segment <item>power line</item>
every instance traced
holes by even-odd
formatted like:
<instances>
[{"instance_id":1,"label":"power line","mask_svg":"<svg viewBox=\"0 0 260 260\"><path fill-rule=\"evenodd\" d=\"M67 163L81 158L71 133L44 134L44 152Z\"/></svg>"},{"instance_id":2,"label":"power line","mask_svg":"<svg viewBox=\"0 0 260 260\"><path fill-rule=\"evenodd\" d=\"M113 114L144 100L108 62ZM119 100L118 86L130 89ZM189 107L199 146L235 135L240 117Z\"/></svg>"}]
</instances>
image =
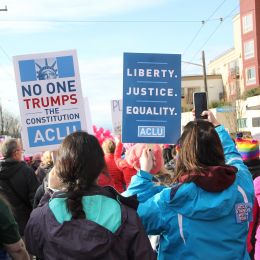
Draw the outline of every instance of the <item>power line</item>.
<instances>
[{"instance_id":1,"label":"power line","mask_svg":"<svg viewBox=\"0 0 260 260\"><path fill-rule=\"evenodd\" d=\"M4 54L11 63L12 61L12 60L5 50L4 50L2 46L0 44L0 51L1 49L2 53L4 53Z\"/></svg>"},{"instance_id":2,"label":"power line","mask_svg":"<svg viewBox=\"0 0 260 260\"><path fill-rule=\"evenodd\" d=\"M222 25L222 21L221 21L214 30L209 36L200 48L195 54L192 58L191 61L192 62L196 56L200 53L203 48L209 41L217 31L220 27Z\"/></svg>"},{"instance_id":3,"label":"power line","mask_svg":"<svg viewBox=\"0 0 260 260\"><path fill-rule=\"evenodd\" d=\"M223 17L225 18L220 18L220 23L209 36L199 49L192 58L189 62L191 62L192 63L195 58L201 51L204 47L209 41L217 31L223 23L224 22L228 19L239 6L239 5L237 6L229 12L226 16Z\"/></svg>"},{"instance_id":4,"label":"power line","mask_svg":"<svg viewBox=\"0 0 260 260\"><path fill-rule=\"evenodd\" d=\"M10 57L1 45L0 48L0 49L5 56L7 57L8 61L12 63L12 59ZM12 80L14 80L14 76L8 71L4 68L6 67L3 67L5 71Z\"/></svg>"},{"instance_id":5,"label":"power line","mask_svg":"<svg viewBox=\"0 0 260 260\"><path fill-rule=\"evenodd\" d=\"M223 0L225 1L221 1L223 2L218 6L217 7L213 12L206 20L206 21L210 20L213 16L220 8L226 1L227 0Z\"/></svg>"},{"instance_id":6,"label":"power line","mask_svg":"<svg viewBox=\"0 0 260 260\"><path fill-rule=\"evenodd\" d=\"M22 20L24 19L8 20L0 19L1 22L37 22L42 23L40 22L47 23L202 23L218 21L220 19L218 18L213 18L215 19L210 19L206 21L204 20L58 20L52 19L48 20L42 19L38 19L36 20L32 19Z\"/></svg>"},{"instance_id":7,"label":"power line","mask_svg":"<svg viewBox=\"0 0 260 260\"><path fill-rule=\"evenodd\" d=\"M239 3L233 10L232 8L232 11L227 15L223 18L225 20L230 17L233 13L235 11L240 7Z\"/></svg>"},{"instance_id":8,"label":"power line","mask_svg":"<svg viewBox=\"0 0 260 260\"><path fill-rule=\"evenodd\" d=\"M209 36L197 52L193 57L191 60L191 63L195 57L199 54L204 47L209 41L217 31L223 23L224 22L226 21L228 17L230 17L235 10L240 6L238 5L237 7L232 10L229 14L225 16L225 19L222 18L220 19L220 23Z\"/></svg>"},{"instance_id":9,"label":"power line","mask_svg":"<svg viewBox=\"0 0 260 260\"><path fill-rule=\"evenodd\" d=\"M0 67L1 65L4 71L5 71L6 75L8 75L10 79L15 80L13 75L2 65L0 63Z\"/></svg>"},{"instance_id":10,"label":"power line","mask_svg":"<svg viewBox=\"0 0 260 260\"><path fill-rule=\"evenodd\" d=\"M195 34L191 41L190 42L186 47L182 54L183 57L185 55L187 51L196 39L200 33L204 26L204 23L202 23L201 27L199 29Z\"/></svg>"},{"instance_id":11,"label":"power line","mask_svg":"<svg viewBox=\"0 0 260 260\"><path fill-rule=\"evenodd\" d=\"M196 32L194 36L190 42L186 47L182 54L183 57L185 55L187 51L197 38L200 33L202 30L205 24L205 22L210 21L210 20L214 15L226 1L227 0L223 0L215 9L208 18L204 21L202 21L202 24L198 31Z\"/></svg>"}]
</instances>

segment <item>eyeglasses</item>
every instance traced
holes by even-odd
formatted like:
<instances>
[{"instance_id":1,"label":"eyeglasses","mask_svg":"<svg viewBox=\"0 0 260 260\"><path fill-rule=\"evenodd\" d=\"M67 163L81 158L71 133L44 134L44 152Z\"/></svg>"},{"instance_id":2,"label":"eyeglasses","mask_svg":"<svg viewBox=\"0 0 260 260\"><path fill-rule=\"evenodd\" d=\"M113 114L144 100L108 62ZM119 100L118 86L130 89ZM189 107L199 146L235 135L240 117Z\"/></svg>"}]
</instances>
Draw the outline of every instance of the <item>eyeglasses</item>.
<instances>
[{"instance_id":1,"label":"eyeglasses","mask_svg":"<svg viewBox=\"0 0 260 260\"><path fill-rule=\"evenodd\" d=\"M15 150L19 152L24 152L25 150L21 148Z\"/></svg>"}]
</instances>

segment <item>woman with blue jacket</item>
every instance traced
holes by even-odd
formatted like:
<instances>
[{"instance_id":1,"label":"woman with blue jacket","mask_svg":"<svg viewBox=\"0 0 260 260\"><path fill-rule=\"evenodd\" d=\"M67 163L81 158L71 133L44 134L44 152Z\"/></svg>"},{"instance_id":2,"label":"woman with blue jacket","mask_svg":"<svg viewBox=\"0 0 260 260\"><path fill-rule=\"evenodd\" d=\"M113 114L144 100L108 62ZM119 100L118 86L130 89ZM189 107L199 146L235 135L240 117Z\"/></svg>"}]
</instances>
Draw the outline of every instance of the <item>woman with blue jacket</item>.
<instances>
[{"instance_id":1,"label":"woman with blue jacket","mask_svg":"<svg viewBox=\"0 0 260 260\"><path fill-rule=\"evenodd\" d=\"M250 259L246 249L246 238L252 214L252 205L254 193L251 175L237 151L234 143L227 132L216 120L211 111L204 111L203 115L208 115L208 120L199 120L190 122L186 125L179 141L180 149L175 170L175 178L171 187L159 186L153 176L148 173L156 163L152 151L148 149L144 150L140 161L141 169L132 179L131 183L124 195L130 195L137 194L139 200L138 213L141 218L146 230L149 235L160 235L158 254L158 259L209 259L213 260L238 259Z\"/></svg>"}]
</instances>

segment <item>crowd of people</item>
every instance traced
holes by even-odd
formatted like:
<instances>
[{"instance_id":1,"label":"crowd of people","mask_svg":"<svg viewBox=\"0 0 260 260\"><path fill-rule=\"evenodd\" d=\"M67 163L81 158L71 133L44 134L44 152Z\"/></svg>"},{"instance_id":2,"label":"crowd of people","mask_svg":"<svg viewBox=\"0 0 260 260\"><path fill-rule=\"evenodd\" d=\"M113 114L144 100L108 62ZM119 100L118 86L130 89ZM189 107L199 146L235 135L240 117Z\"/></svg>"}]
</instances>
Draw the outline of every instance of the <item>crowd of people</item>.
<instances>
[{"instance_id":1,"label":"crowd of people","mask_svg":"<svg viewBox=\"0 0 260 260\"><path fill-rule=\"evenodd\" d=\"M95 136L83 131L73 133L67 136L56 151L45 151L30 158L23 158L23 148L18 139L7 139L1 146L2 157L0 161L0 259L139 259L143 260L156 259L260 259L260 230L259 226L260 212L260 173L259 142L239 135L236 140L232 139L210 111L204 111L207 120L193 120L186 125L177 144L172 145L130 144L123 144L119 138L110 136L101 142Z\"/></svg>"}]
</instances>

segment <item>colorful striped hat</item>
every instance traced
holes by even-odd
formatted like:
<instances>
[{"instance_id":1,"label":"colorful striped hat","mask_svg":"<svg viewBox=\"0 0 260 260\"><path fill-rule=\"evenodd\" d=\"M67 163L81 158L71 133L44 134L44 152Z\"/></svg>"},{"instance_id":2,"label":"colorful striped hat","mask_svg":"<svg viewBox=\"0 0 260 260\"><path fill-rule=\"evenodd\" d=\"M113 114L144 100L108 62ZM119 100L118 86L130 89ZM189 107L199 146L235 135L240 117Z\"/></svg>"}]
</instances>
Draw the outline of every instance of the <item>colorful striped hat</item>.
<instances>
[{"instance_id":1,"label":"colorful striped hat","mask_svg":"<svg viewBox=\"0 0 260 260\"><path fill-rule=\"evenodd\" d=\"M243 161L247 161L252 160L259 159L259 143L257 140L244 138L238 138L234 141L236 141L237 148L239 153L241 154Z\"/></svg>"}]
</instances>

